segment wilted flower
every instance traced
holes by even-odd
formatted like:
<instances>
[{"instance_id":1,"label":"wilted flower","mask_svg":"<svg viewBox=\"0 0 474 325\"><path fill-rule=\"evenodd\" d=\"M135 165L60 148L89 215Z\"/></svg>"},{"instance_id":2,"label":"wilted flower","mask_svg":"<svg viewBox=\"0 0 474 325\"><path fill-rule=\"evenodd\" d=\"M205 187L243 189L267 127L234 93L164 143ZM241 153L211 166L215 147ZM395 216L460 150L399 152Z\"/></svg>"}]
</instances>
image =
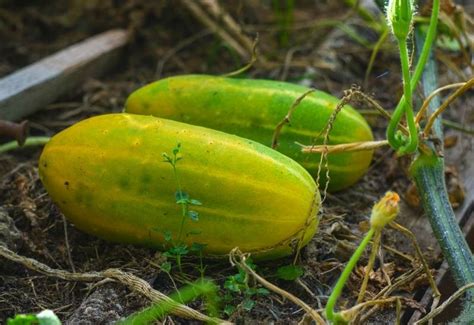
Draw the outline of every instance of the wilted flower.
<instances>
[{"instance_id":1,"label":"wilted flower","mask_svg":"<svg viewBox=\"0 0 474 325\"><path fill-rule=\"evenodd\" d=\"M380 230L388 223L395 219L399 212L399 204L400 199L399 195L395 192L390 192L390 191L385 194L383 198L378 201L374 206L372 210L370 221L372 227L378 230Z\"/></svg>"}]
</instances>

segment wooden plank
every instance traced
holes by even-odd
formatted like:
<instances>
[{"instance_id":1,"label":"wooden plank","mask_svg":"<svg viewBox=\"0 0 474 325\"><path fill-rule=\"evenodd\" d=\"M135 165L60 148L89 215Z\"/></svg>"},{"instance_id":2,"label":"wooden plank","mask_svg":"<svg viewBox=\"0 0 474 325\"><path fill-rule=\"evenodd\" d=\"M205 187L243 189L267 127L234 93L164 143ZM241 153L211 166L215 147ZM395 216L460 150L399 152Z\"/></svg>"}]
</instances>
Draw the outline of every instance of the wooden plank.
<instances>
[{"instance_id":1,"label":"wooden plank","mask_svg":"<svg viewBox=\"0 0 474 325\"><path fill-rule=\"evenodd\" d=\"M78 86L85 79L99 76L115 65L118 61L121 51L128 42L129 36L125 30L116 29L108 31L80 42L41 60L1 79L0 80L0 119L16 121L42 108L55 100L60 96Z\"/></svg>"}]
</instances>

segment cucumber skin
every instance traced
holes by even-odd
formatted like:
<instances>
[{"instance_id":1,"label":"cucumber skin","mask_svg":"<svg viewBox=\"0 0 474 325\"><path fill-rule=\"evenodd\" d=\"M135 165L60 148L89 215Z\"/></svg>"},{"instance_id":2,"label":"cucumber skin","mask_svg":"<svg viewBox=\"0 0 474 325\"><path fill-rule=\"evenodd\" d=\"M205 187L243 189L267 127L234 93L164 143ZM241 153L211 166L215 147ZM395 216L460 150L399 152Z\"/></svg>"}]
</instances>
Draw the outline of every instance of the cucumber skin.
<instances>
[{"instance_id":1,"label":"cucumber skin","mask_svg":"<svg viewBox=\"0 0 474 325\"><path fill-rule=\"evenodd\" d=\"M126 102L125 112L137 114L150 115L206 127L237 135L270 146L276 125L285 117L294 101L309 89L305 87L285 82L267 80L237 79L204 75L183 75L160 80L140 88L131 94ZM326 125L339 100L323 91L317 91L306 96L296 109L291 119L291 125L284 126L281 133L277 150L299 162L316 178L320 158L320 154L302 154L301 147L294 142L310 145ZM349 187L358 181L367 171L373 155L373 151L330 154L329 159L330 181L329 190L333 192ZM349 106L345 106L337 117L329 137L329 144L339 144L373 140L372 132L366 121L356 110ZM322 169L320 185L324 187L325 181L325 168ZM315 143L322 144L322 137Z\"/></svg>"},{"instance_id":2,"label":"cucumber skin","mask_svg":"<svg viewBox=\"0 0 474 325\"><path fill-rule=\"evenodd\" d=\"M154 117L128 114L123 113L98 116L83 121L57 134L46 146L40 158L39 167L40 178L48 192L64 214L79 229L102 238L116 242L138 244L160 249L165 247L163 232L170 231L177 238L181 221L181 206L175 203L176 184L171 165L162 161L162 152L170 153L177 143L181 143L182 160L178 161L177 168L182 188L189 196L202 202L203 206L189 206L199 213L199 221L186 220L183 233L200 232L182 239L189 245L195 242L207 245L204 253L210 256L227 254L234 247L253 253L258 258L275 258L291 254L290 242L304 234L304 245L313 237L318 225L319 193L313 179L301 166L287 157L258 143L217 131ZM304 227L308 219L309 227Z\"/></svg>"}]
</instances>

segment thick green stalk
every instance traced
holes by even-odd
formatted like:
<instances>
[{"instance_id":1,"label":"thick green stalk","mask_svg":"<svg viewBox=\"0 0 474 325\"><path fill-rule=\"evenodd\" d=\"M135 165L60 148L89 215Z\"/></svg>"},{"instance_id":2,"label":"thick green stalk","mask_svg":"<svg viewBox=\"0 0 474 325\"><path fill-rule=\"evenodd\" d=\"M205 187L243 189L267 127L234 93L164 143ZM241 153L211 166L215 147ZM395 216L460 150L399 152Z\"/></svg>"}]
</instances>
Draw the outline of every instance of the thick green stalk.
<instances>
[{"instance_id":1,"label":"thick green stalk","mask_svg":"<svg viewBox=\"0 0 474 325\"><path fill-rule=\"evenodd\" d=\"M428 149L417 156L414 160L410 169L410 173L416 184L423 206L444 256L448 263L455 282L458 287L474 282L474 259L471 251L457 222L448 198L444 176L444 159L438 155L433 145L427 142ZM431 58L428 62L423 78L423 90L425 97L437 88L435 60ZM470 290L467 294L462 313L454 322L467 323L474 323L474 290ZM440 119L438 119L433 127L433 131L436 137L442 140L443 138ZM439 97L436 97L431 101L428 112L433 113L440 103ZM425 38L422 32L417 28L417 42L421 43Z\"/></svg>"}]
</instances>

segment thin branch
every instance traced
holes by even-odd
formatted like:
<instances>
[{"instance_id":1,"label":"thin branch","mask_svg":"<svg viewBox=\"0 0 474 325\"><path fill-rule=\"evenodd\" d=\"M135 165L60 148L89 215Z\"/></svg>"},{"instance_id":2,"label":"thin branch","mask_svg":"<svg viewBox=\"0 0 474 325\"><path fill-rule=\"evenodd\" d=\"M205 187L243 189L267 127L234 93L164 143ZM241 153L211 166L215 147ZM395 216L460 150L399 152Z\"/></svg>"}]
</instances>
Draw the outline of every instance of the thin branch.
<instances>
[{"instance_id":1,"label":"thin branch","mask_svg":"<svg viewBox=\"0 0 474 325\"><path fill-rule=\"evenodd\" d=\"M376 256L380 246L381 238L381 234L382 234L380 230L378 230L375 234L373 240L371 251L367 265L365 269L365 272L362 284L361 285L357 301L358 304L362 303L365 297L365 295L367 287L370 274L373 269L374 264ZM380 267L383 268L383 264L381 264Z\"/></svg>"},{"instance_id":2,"label":"thin branch","mask_svg":"<svg viewBox=\"0 0 474 325\"><path fill-rule=\"evenodd\" d=\"M390 225L393 228L401 232L406 236L410 238L417 254L423 266L424 270L429 282L435 298L440 298L441 294L432 275L427 262L423 255L420 247L413 232L399 224L395 222L391 222Z\"/></svg>"},{"instance_id":3,"label":"thin branch","mask_svg":"<svg viewBox=\"0 0 474 325\"><path fill-rule=\"evenodd\" d=\"M331 145L315 145L311 146L303 145L301 151L304 153L326 153L330 154L332 153L351 152L372 150L378 148L389 145L387 140L382 140L378 141L368 141L349 143L345 144Z\"/></svg>"},{"instance_id":4,"label":"thin branch","mask_svg":"<svg viewBox=\"0 0 474 325\"><path fill-rule=\"evenodd\" d=\"M457 299L463 295L465 291L470 290L468 289L474 288L474 283L470 283L465 285L460 288L441 305L426 315L426 316L414 323L414 325L422 324L435 317L441 313L443 311L452 303Z\"/></svg>"},{"instance_id":5,"label":"thin branch","mask_svg":"<svg viewBox=\"0 0 474 325\"><path fill-rule=\"evenodd\" d=\"M211 30L214 32L240 55L243 59L248 60L249 56L249 52L238 42L224 29L220 26L212 19L205 12L197 3L192 0L181 0L181 1L203 25L207 26Z\"/></svg>"},{"instance_id":6,"label":"thin branch","mask_svg":"<svg viewBox=\"0 0 474 325\"><path fill-rule=\"evenodd\" d=\"M238 75L246 71L252 67L258 59L257 47L259 40L259 35L257 34L254 40L254 42L252 46L252 55L250 61L244 66L235 71L230 72L223 75L221 76L226 77L230 77Z\"/></svg>"},{"instance_id":7,"label":"thin branch","mask_svg":"<svg viewBox=\"0 0 474 325\"><path fill-rule=\"evenodd\" d=\"M425 128L423 132L424 137L428 138L428 136L435 121L440 114L457 98L472 87L474 86L474 78L471 78L467 83L466 81L465 85L456 90L453 94L449 96L447 100L442 103L430 117Z\"/></svg>"},{"instance_id":8,"label":"thin branch","mask_svg":"<svg viewBox=\"0 0 474 325\"><path fill-rule=\"evenodd\" d=\"M445 90L461 87L465 85L466 83L464 82L462 83L456 83L444 86L437 89L430 94L424 101L420 109L417 114L415 119L416 123L419 123L424 116L425 113L429 106L429 104L434 97L440 93Z\"/></svg>"},{"instance_id":9,"label":"thin branch","mask_svg":"<svg viewBox=\"0 0 474 325\"><path fill-rule=\"evenodd\" d=\"M272 144L271 146L274 150L278 145L278 139L280 135L282 129L285 124L289 124L291 120L292 115L296 109L297 107L306 96L316 91L316 89L309 89L295 100L291 106L287 114L278 124L275 129L272 139Z\"/></svg>"},{"instance_id":10,"label":"thin branch","mask_svg":"<svg viewBox=\"0 0 474 325\"><path fill-rule=\"evenodd\" d=\"M235 21L219 4L217 0L197 0L205 10L207 12L211 14L216 20L221 21L227 27L227 31L245 47L249 52L253 47L251 39L244 35L241 27Z\"/></svg>"}]
</instances>

